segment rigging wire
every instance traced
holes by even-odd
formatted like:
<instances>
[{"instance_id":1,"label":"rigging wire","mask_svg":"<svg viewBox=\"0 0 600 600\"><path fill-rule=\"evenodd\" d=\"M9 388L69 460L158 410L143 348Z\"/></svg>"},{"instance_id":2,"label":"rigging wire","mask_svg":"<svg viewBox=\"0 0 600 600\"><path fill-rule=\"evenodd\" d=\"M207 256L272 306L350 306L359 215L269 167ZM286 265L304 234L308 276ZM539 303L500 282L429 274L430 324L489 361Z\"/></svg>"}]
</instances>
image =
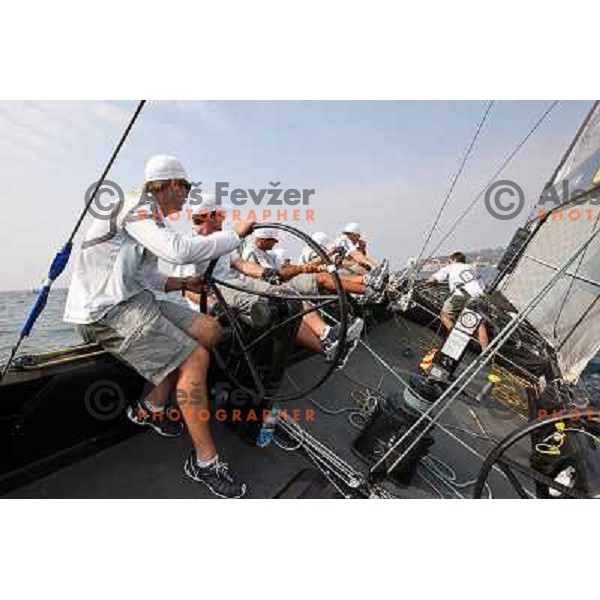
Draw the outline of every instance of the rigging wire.
<instances>
[{"instance_id":1,"label":"rigging wire","mask_svg":"<svg viewBox=\"0 0 600 600\"><path fill-rule=\"evenodd\" d=\"M291 438L300 443L303 449L322 472L329 480L329 474L333 474L341 481L351 489L356 489L360 487L362 482L363 476L330 449L322 443L316 438L312 436L298 424L292 421L282 420L278 424L281 429ZM287 447L288 452L297 449Z\"/></svg>"},{"instance_id":2,"label":"rigging wire","mask_svg":"<svg viewBox=\"0 0 600 600\"><path fill-rule=\"evenodd\" d=\"M0 382L4 378L18 351L23 340L28 337L35 323L45 308L51 288L54 282L63 272L69 260L73 245L73 240L79 229L90 207L94 201L111 168L146 102L142 100L138 104L128 124L111 155L109 160L104 169L81 213L67 241L55 256L50 266L45 284L40 291L32 307L20 332L18 340L12 349L8 359L0 373Z\"/></svg>"},{"instance_id":3,"label":"rigging wire","mask_svg":"<svg viewBox=\"0 0 600 600\"><path fill-rule=\"evenodd\" d=\"M123 145L128 137L147 100L141 100L138 104L129 122L111 156L106 166L94 188L72 231L67 243L71 244L83 221L86 215L88 210L94 201L98 192L116 159Z\"/></svg>"},{"instance_id":4,"label":"rigging wire","mask_svg":"<svg viewBox=\"0 0 600 600\"><path fill-rule=\"evenodd\" d=\"M308 443L308 434L298 426L296 429L288 427L288 422L284 427L282 421L282 427L290 438L299 440L296 446L288 446L282 443L275 438L273 440L276 446L282 450L288 452L298 451L301 447L316 467L338 492L345 499L353 497L338 486L334 478L336 476L347 485L350 484L344 479L344 475L340 472L334 472L334 463L328 462L326 453L313 450ZM325 446L324 448L330 452Z\"/></svg>"},{"instance_id":5,"label":"rigging wire","mask_svg":"<svg viewBox=\"0 0 600 600\"><path fill-rule=\"evenodd\" d=\"M428 471L448 488L456 496L464 499L464 495L460 493L460 489L468 487L474 484L476 480L468 480L460 482L456 473L452 468L440 458L430 453L431 458L430 462L424 461L423 467L419 467L419 475L440 497L445 498L444 494L439 489L424 473L423 469ZM488 441L497 442L494 438L489 435L476 433L467 429L447 424L440 423L439 426L441 430L463 446L465 443L447 430L459 431L476 438ZM382 376L379 381L377 388L373 388L348 376L342 370L341 374L349 380L357 385L362 386L365 390L369 390L382 397L386 396L380 390L383 380L383 373L384 369L382 369ZM362 429L365 423L356 423L354 418L359 416L364 419L364 416L357 412L353 412L347 417L351 424L357 429ZM492 498L493 495L490 486L486 483L486 489L488 493L488 498ZM317 408L323 409L318 403L313 402ZM436 468L435 463L443 465L441 468ZM410 372L402 370L403 373L410 374ZM329 414L333 414L332 410Z\"/></svg>"},{"instance_id":6,"label":"rigging wire","mask_svg":"<svg viewBox=\"0 0 600 600\"><path fill-rule=\"evenodd\" d=\"M417 434L415 439L392 465L388 470L388 474L394 469L415 445L434 425L438 424L441 416L470 383L481 369L486 365L510 336L554 285L562 277L569 267L594 239L599 232L596 231L568 258L558 271L544 286L529 303L516 315L512 319L475 361L468 365L465 369L455 380L405 434L381 457L372 470L378 468L396 448L408 438L423 420L427 419L429 422L422 432ZM437 413L432 416L433 410Z\"/></svg>"},{"instance_id":7,"label":"rigging wire","mask_svg":"<svg viewBox=\"0 0 600 600\"><path fill-rule=\"evenodd\" d=\"M551 214L560 209L567 204L577 200L586 195L591 193L596 188L592 188L584 193L571 197L566 201L556 206L541 219L538 218L535 226L531 229L527 238L520 246L505 266L502 271L497 274L489 289L495 290L503 279L510 273L526 247L544 224L549 219ZM543 191L542 195L551 187L555 186L557 182L557 178L577 145L596 111L600 105L600 101L595 101L580 126L575 136L554 171ZM527 224L531 225L531 217Z\"/></svg>"},{"instance_id":8,"label":"rigging wire","mask_svg":"<svg viewBox=\"0 0 600 600\"><path fill-rule=\"evenodd\" d=\"M505 354L498 350L497 357L509 364L514 369L521 372L523 377L513 375L494 361L493 366L495 370L502 371L502 377L507 379L510 378L519 380L521 385L534 388L538 381L528 370L515 362ZM441 343L439 337L442 325L439 313L435 313L426 306L413 299L410 301L426 312L435 315L431 322L424 326L428 329L436 322L440 322L434 334L430 335L427 340L421 339L417 340L419 347L424 351L428 351L434 348L439 348ZM407 329L406 325L399 323L398 318L394 313L394 321L397 327ZM471 335L471 340L476 343L479 343L477 337Z\"/></svg>"},{"instance_id":9,"label":"rigging wire","mask_svg":"<svg viewBox=\"0 0 600 600\"><path fill-rule=\"evenodd\" d=\"M413 279L421 270L419 263L438 225L442 215L450 199L467 162L494 103L491 99L487 105L483 115L478 125L474 134L457 170L452 179L449 188L438 212L435 220L422 246L416 261L416 269L413 275Z\"/></svg>"},{"instance_id":10,"label":"rigging wire","mask_svg":"<svg viewBox=\"0 0 600 600\"><path fill-rule=\"evenodd\" d=\"M434 419L431 415L426 412L420 417L426 419L433 425L437 426L439 430L443 432L470 453L478 458L483 462L487 459L484 455L468 443L454 433L444 424ZM361 339L360 343L371 355L376 361L406 388L411 389L409 382L400 374L399 370L395 368L391 365L369 346L365 341ZM506 480L506 475L497 465L493 465L492 469L498 473ZM338 322L332 315L324 314L326 318L334 322ZM473 436L472 432L465 430L463 431ZM375 467L371 468L372 473ZM489 441L494 441L491 437ZM473 437L481 437L477 435Z\"/></svg>"},{"instance_id":11,"label":"rigging wire","mask_svg":"<svg viewBox=\"0 0 600 600\"><path fill-rule=\"evenodd\" d=\"M579 272L583 264L586 257L587 249L581 256L577 265L575 268L573 273L569 273L571 280L568 288L565 293L561 306L557 313L553 326L553 334L555 338L559 337L557 330L559 322L562 316L568 300L579 274ZM583 317L587 316L588 311L592 308L597 301L599 296L596 296L596 298L592 299L590 306L583 313ZM595 230L598 226L598 218L593 223L592 229ZM561 342L559 349L563 346L566 341L566 339ZM569 337L575 329L575 326L570 332ZM577 326L584 320L580 319Z\"/></svg>"},{"instance_id":12,"label":"rigging wire","mask_svg":"<svg viewBox=\"0 0 600 600\"><path fill-rule=\"evenodd\" d=\"M298 431L290 431L290 424L283 425L287 434L297 441L296 445L289 446L275 439L276 446L285 451L295 451L303 448L315 464L329 480L332 473L343 481L348 478L348 471L352 472L352 468L331 450L324 447L325 456L319 456L320 448L307 448L308 433L301 430L298 425L294 424ZM466 429L439 422L435 422L436 427L472 454L484 462L485 456L472 446L450 430L459 431L475 438L495 442L494 438L476 433ZM364 341L360 340L361 344L383 368L381 372L388 371L406 387L410 387L408 382L401 376L410 372L397 369L388 363ZM355 422L354 417L363 416L360 411L350 407L345 407L335 410L323 406L309 397L308 400L319 409L328 414L337 415L348 412L348 419L351 425L357 429L364 425ZM459 478L454 471L447 465L447 471L455 475L445 480L437 473L431 473L436 477L458 497L464 497L458 490L451 488ZM376 388L372 388L342 373L348 380L382 395L380 388L383 382L382 376ZM419 476L442 497L445 495L420 470ZM360 475L354 471L350 478L350 482L356 482ZM495 464L492 468L504 478L507 476ZM458 483L464 487L473 483L468 481ZM288 378L293 385L298 385L288 373ZM488 497L492 497L491 487L487 486ZM430 421L434 421L430 415L424 415ZM330 319L336 321L331 315L325 315ZM338 468L341 472L335 473L334 468ZM329 469L326 474L323 469Z\"/></svg>"},{"instance_id":13,"label":"rigging wire","mask_svg":"<svg viewBox=\"0 0 600 600\"><path fill-rule=\"evenodd\" d=\"M478 193L473 200L455 221L447 232L431 252L425 262L433 257L444 243L452 234L460 223L478 202L490 186L512 161L517 154L538 129L559 103L559 101L553 101L544 111L532 127L525 136L508 155L487 183Z\"/></svg>"}]
</instances>

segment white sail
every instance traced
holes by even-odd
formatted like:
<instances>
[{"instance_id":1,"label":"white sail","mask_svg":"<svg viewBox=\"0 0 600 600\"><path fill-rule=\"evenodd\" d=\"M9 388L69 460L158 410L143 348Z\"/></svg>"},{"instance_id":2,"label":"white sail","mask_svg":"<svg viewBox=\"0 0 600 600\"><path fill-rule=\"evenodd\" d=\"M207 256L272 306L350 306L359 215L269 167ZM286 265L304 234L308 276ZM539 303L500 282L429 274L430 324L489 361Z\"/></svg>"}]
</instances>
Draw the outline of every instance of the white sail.
<instances>
[{"instance_id":1,"label":"white sail","mask_svg":"<svg viewBox=\"0 0 600 600\"><path fill-rule=\"evenodd\" d=\"M558 169L549 188L544 191L534 218L529 225L532 234L511 271L501 279L497 287L517 309L523 308L543 285L555 274L567 257L583 244L600 225L600 104L596 103ZM576 381L587 364L600 349L600 233L569 269L566 275L559 280L531 314L528 320L555 350L561 374L567 380Z\"/></svg>"}]
</instances>

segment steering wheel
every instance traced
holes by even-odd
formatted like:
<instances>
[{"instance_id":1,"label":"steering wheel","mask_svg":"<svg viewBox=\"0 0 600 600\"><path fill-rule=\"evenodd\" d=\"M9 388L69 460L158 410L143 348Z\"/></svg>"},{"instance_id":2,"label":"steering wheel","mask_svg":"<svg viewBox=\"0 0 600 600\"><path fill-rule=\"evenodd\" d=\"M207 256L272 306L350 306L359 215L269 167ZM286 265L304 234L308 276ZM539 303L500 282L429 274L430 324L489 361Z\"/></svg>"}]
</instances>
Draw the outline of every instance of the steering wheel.
<instances>
[{"instance_id":1,"label":"steering wheel","mask_svg":"<svg viewBox=\"0 0 600 600\"><path fill-rule=\"evenodd\" d=\"M513 471L517 472L535 482L556 490L566 497L579 499L592 497L576 489L568 487L556 482L553 478L543 474L529 466L525 466L505 456L506 451L523 438L538 430L562 421L568 421L568 419L561 415L548 417L530 423L512 432L496 445L486 459L478 475L473 492L473 498L480 499L490 472L495 465L506 477L521 498L528 499L530 495L525 490ZM589 435L581 422L576 426L569 427L569 433L578 432ZM593 415L589 417L589 422L600 424L600 417Z\"/></svg>"},{"instance_id":2,"label":"steering wheel","mask_svg":"<svg viewBox=\"0 0 600 600\"><path fill-rule=\"evenodd\" d=\"M306 296L285 288L286 284L282 284L282 294L276 291L262 292L246 289L231 282L217 279L213 275L218 259L211 261L204 275L205 286L200 298L200 311L207 313L207 288L211 288L231 326L237 349L228 353L226 358L217 348L212 349L212 354L219 367L226 375L230 383L237 388L259 396L261 400L284 402L298 399L311 393L323 384L337 367L344 351L348 321L348 309L347 298L339 275L335 266L321 246L305 233L290 226L278 223L261 223L254 226L253 231L263 228L282 230L298 238L310 247L327 268L335 283L336 293L331 295L316 295ZM293 322L302 319L305 315L336 304L338 305L339 318L338 322L340 326L338 337L339 342L333 357L325 373L314 383L289 394L269 394L265 389L254 357L250 351L270 335ZM225 287L261 297L283 301L291 300L310 301L312 306L295 314L270 328L253 339L249 340L235 310L228 304L218 286ZM255 388L251 388L239 381L233 372L234 361L242 357L248 367Z\"/></svg>"}]
</instances>

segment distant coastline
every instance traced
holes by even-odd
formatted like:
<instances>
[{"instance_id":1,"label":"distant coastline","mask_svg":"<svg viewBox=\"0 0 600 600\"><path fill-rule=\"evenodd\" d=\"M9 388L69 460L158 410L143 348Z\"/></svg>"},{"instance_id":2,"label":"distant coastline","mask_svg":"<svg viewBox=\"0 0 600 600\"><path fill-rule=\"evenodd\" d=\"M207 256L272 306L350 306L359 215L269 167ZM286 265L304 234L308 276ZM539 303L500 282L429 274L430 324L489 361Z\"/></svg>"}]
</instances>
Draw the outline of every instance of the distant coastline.
<instances>
[{"instance_id":1,"label":"distant coastline","mask_svg":"<svg viewBox=\"0 0 600 600\"><path fill-rule=\"evenodd\" d=\"M495 268L500 260L505 251L505 247L496 247L494 248L488 248L465 251L468 262L477 268ZM449 261L448 256L444 254L427 258L427 259L419 261L418 265L423 272L433 272L447 265ZM415 259L413 264L417 264Z\"/></svg>"}]
</instances>

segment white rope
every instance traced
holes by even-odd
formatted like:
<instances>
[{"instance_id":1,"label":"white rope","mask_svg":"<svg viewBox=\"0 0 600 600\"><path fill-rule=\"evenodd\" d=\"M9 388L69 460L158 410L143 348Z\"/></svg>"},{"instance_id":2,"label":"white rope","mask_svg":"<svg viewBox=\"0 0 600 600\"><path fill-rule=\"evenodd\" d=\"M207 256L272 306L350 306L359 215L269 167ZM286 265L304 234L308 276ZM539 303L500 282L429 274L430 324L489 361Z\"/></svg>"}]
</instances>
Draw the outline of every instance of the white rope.
<instances>
[{"instance_id":1,"label":"white rope","mask_svg":"<svg viewBox=\"0 0 600 600\"><path fill-rule=\"evenodd\" d=\"M360 343L371 355L375 359L405 387L418 397L420 395L413 390L407 380L402 377L393 366L388 363L363 340L359 339ZM477 457L483 462L487 459L485 456L459 437L451 432L447 427L440 423L434 422L432 417L426 413L423 417L436 424L439 429L472 454ZM492 468L504 478L506 478L506 474L495 464ZM380 461L370 470L373 471ZM336 322L335 318L329 316L329 318ZM394 449L392 447L387 453Z\"/></svg>"},{"instance_id":2,"label":"white rope","mask_svg":"<svg viewBox=\"0 0 600 600\"><path fill-rule=\"evenodd\" d=\"M564 428L564 429L555 431L549 435L540 442L535 445L535 450L540 454L557 456L561 454L560 450L567 439L566 432L580 433L592 439L600 445L600 437L594 435L586 430L577 428ZM555 443L551 443L553 440Z\"/></svg>"},{"instance_id":3,"label":"white rope","mask_svg":"<svg viewBox=\"0 0 600 600\"><path fill-rule=\"evenodd\" d=\"M558 271L531 301L517 314L510 321L497 337L493 339L489 345L476 360L469 364L465 369L430 407L381 458L372 469L379 467L387 457L426 419L437 409L435 416L431 417L431 424L416 436L414 441L410 443L406 449L394 463L389 467L387 472L390 473L427 432L430 426L436 424L441 415L447 410L452 403L464 390L491 359L500 348L554 285L565 273L569 267L593 240L600 230L592 233L586 241L569 257Z\"/></svg>"},{"instance_id":4,"label":"white rope","mask_svg":"<svg viewBox=\"0 0 600 600\"><path fill-rule=\"evenodd\" d=\"M312 436L298 424L290 421L283 420L279 423L282 429L291 437L301 443L303 448L310 454L311 453L317 458L319 462L333 470L337 470L336 475L342 481L351 488L358 488L362 482L363 476L352 468L352 467L317 439Z\"/></svg>"}]
</instances>

